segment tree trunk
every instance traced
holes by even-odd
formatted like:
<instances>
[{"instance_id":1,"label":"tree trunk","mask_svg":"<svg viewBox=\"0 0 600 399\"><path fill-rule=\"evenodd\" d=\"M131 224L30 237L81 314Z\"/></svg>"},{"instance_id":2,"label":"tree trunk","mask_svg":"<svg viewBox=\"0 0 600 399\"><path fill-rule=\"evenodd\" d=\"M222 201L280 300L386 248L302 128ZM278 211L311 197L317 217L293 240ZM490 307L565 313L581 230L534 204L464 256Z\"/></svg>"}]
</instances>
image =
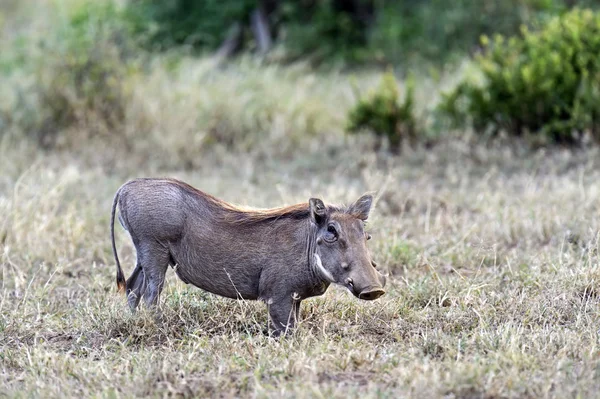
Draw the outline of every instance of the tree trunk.
<instances>
[{"instance_id":1,"label":"tree trunk","mask_svg":"<svg viewBox=\"0 0 600 399\"><path fill-rule=\"evenodd\" d=\"M251 28L255 39L257 44L258 50L260 54L265 54L271 49L272 45L272 39L270 31L268 19L265 10L261 3L252 13L251 16Z\"/></svg>"}]
</instances>

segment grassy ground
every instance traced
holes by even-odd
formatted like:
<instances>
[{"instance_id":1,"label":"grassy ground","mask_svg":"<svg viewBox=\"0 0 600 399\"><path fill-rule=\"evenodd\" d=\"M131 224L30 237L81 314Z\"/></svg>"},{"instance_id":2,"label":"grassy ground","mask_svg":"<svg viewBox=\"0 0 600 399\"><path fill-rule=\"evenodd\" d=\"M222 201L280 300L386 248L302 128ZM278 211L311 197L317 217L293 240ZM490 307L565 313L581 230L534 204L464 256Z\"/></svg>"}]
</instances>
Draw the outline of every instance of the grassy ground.
<instances>
[{"instance_id":1,"label":"grassy ground","mask_svg":"<svg viewBox=\"0 0 600 399\"><path fill-rule=\"evenodd\" d=\"M126 160L116 164L82 150L42 153L27 142L4 140L0 152L0 231L2 238L0 309L0 394L17 397L244 396L267 397L594 397L600 388L600 370L598 346L600 273L598 262L600 175L598 150L525 153L450 140L428 150L416 149L397 159L367 151L354 141L342 141L323 152L307 152L276 160L259 156L222 155L217 165L210 156L191 169L157 168L153 161ZM350 201L365 190L378 190L379 198L370 225L374 257L390 276L387 295L375 302L360 302L342 289L331 288L325 296L305 301L301 323L293 336L276 341L264 335L267 313L262 303L229 301L184 285L170 271L159 318L145 311L131 316L115 289L108 225L111 198L117 187L130 176L173 175L232 202L266 207L308 200L309 195L320 195L329 202ZM119 246L126 269L131 273L134 255L124 232L118 228Z\"/></svg>"},{"instance_id":2,"label":"grassy ground","mask_svg":"<svg viewBox=\"0 0 600 399\"><path fill-rule=\"evenodd\" d=\"M432 148L415 148L396 158L373 152L370 138L343 136L346 113L354 101L351 81L361 89L376 85L380 73L356 72L352 76L336 71L316 73L304 65L275 66L246 59L218 66L212 60L165 56L137 60L116 86L121 96L118 125L98 127L94 108L83 104L68 68L58 68L65 56L31 45L17 63L3 64L0 113L0 396L19 397L205 397L545 397L595 397L600 390L599 326L600 150L532 151L447 137ZM366 191L377 191L377 203L369 224L372 253L383 271L390 274L386 295L375 302L360 302L342 289L331 287L325 296L304 301L300 326L292 336L277 340L264 335L268 317L263 303L226 300L181 284L170 270L159 314L144 311L132 315L115 289L115 268L110 247L108 220L113 193L127 179L140 176L170 176L180 178L207 192L238 204L266 207L307 201L310 196L320 196L327 202L350 202ZM47 46L57 46L45 30L55 25L49 16L56 2L44 2L30 10L11 0L1 27L4 33L22 30L48 39ZM51 149L40 149L31 131L46 129L54 98L62 98L75 116L73 125L58 130ZM440 81L418 80L417 102L420 110L430 108L438 89L451 83L452 77L442 76ZM135 255L125 233L117 226L120 257L127 272L132 272ZM44 58L30 73L20 66L41 51ZM14 47L0 41L0 55Z\"/></svg>"}]
</instances>

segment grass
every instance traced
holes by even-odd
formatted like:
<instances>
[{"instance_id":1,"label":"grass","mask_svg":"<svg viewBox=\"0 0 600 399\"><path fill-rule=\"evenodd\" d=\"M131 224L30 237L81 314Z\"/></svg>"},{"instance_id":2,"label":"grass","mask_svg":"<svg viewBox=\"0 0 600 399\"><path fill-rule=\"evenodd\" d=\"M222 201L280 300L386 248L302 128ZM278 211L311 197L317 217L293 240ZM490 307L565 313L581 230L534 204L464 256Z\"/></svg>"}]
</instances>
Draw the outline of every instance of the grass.
<instances>
[{"instance_id":1,"label":"grass","mask_svg":"<svg viewBox=\"0 0 600 399\"><path fill-rule=\"evenodd\" d=\"M280 162L229 154L216 167L208 158L195 169L158 169L152 162L129 161L113 169L76 151L39 152L25 143L5 140L1 152L0 212L2 216L2 284L0 300L0 392L11 397L32 396L57 397L89 396L108 397L152 396L363 397L593 397L600 387L598 345L600 271L598 267L599 195L598 150L520 154L451 139L431 149L417 149L398 158L370 154L341 141L338 155L322 161L320 152L306 153ZM133 175L174 175L225 199L245 204L267 206L304 201L314 193L331 202L352 200L365 190L379 190L379 198L371 223L373 256L390 276L388 293L376 302L360 302L341 289L331 288L324 297L306 300L299 327L292 337L276 340L264 335L267 318L264 304L223 299L182 284L170 271L159 315L145 311L132 315L127 311L124 299L115 293L114 270L108 232L111 198L118 185ZM135 254L123 231L118 229L120 252L127 270L131 272ZM305 175L305 162L325 165ZM254 166L239 172L240 163Z\"/></svg>"},{"instance_id":2,"label":"grass","mask_svg":"<svg viewBox=\"0 0 600 399\"><path fill-rule=\"evenodd\" d=\"M362 90L379 82L379 72L314 71L301 64L277 66L246 58L227 64L166 54L148 59L122 83L129 90L122 121L115 129L91 136L90 118L58 131L53 148L43 150L20 122L24 103L35 113L43 105L27 97L36 81L21 70L3 77L0 131L0 396L17 397L422 397L494 398L507 397L595 397L600 390L599 326L600 149L527 151L518 144L476 143L452 133L430 148L418 145L396 157L373 151L371 138L343 135L346 113L353 103L352 81ZM389 274L387 294L375 302L360 302L341 288L332 287L324 296L303 302L302 321L293 335L277 340L266 336L267 314L263 303L227 300L182 284L170 270L159 312L130 313L115 289L115 267L110 247L108 224L113 193L127 179L139 176L173 176L226 200L245 205L268 207L307 201L310 196L320 196L327 202L350 202L366 191L377 191L376 207L369 222L371 251L381 270ZM45 3L38 16L13 27L17 18L4 18L4 30L17 33L19 27L42 36L53 20L41 18L52 3ZM430 108L432 94L452 83L452 75L437 81L418 79L416 99L419 110ZM127 274L132 272L135 254L124 230L116 227L120 257Z\"/></svg>"}]
</instances>

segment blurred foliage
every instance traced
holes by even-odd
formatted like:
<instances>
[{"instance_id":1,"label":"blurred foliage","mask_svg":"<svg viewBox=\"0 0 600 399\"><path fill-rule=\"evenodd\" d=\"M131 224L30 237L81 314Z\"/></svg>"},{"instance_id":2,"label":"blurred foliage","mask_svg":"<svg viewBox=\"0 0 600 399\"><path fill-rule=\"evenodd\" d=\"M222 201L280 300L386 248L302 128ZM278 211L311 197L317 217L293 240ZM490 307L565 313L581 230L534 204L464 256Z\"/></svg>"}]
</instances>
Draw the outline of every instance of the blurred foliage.
<instances>
[{"instance_id":1,"label":"blurred foliage","mask_svg":"<svg viewBox=\"0 0 600 399\"><path fill-rule=\"evenodd\" d=\"M367 50L369 22L373 11L369 1L348 2L349 6L343 7L338 0L301 0L283 2L279 13L276 18L284 27L282 37L283 44L290 57L296 58L305 55L309 55L314 59L341 59L353 61L364 60L370 55Z\"/></svg>"},{"instance_id":2,"label":"blurred foliage","mask_svg":"<svg viewBox=\"0 0 600 399\"><path fill-rule=\"evenodd\" d=\"M573 143L587 133L598 136L598 104L600 100L598 18L592 11L570 11L573 4L592 4L591 0L492 0L444 2L439 0L392 1L388 0L266 0L260 3L269 16L270 28L290 58L310 56L314 60L339 59L386 63L420 57L434 59L443 64L450 57L474 50L475 38L482 33L498 32L478 45L485 53L476 57L477 70L444 97L440 110L459 126L471 124L479 131L506 131L517 135L532 132L552 141ZM114 134L125 130L126 106L131 100L134 79L130 79L151 55L138 46L154 50L168 50L174 46L187 45L199 49L214 49L221 45L234 25L242 23L243 44L251 50L249 19L257 3L249 0L203 1L175 0L171 2L136 0L95 2L90 0L70 0L65 3L51 2L47 9L54 10L40 41L33 27L23 35L12 35L10 46L0 42L0 72L6 84L0 87L0 96L7 99L0 104L0 126L15 126L49 145L55 140L57 132L70 127L83 127L81 135ZM244 132L253 131L288 139L299 132L320 133L331 119L317 106L295 105L294 93L302 90L295 86L280 96L277 88L265 99L263 87L276 84L267 79L259 88L248 88L252 95L240 99L241 106L229 104L231 99L217 100L219 88L196 115L205 134L204 143L213 142L230 147L238 145ZM347 115L344 107L338 120L346 118L346 127L349 132L372 131L380 142L387 141L392 151L399 151L403 141L414 139L423 132L414 111L414 85L411 80L402 94L392 73L387 73L375 91L359 99ZM152 59L163 60L165 70L171 73L184 57L178 50ZM237 111L243 118L230 118Z\"/></svg>"},{"instance_id":3,"label":"blurred foliage","mask_svg":"<svg viewBox=\"0 0 600 399\"><path fill-rule=\"evenodd\" d=\"M403 62L407 60L427 60L442 64L455 56L459 57L477 49L480 35L496 33L510 35L516 33L523 24L528 25L565 12L574 5L597 6L597 0L458 0L451 2L443 0L418 0L406 1L384 0L273 0L260 2L249 0L204 1L176 0L167 2L155 0L129 0L127 14L136 34L151 48L165 49L184 44L199 50L213 50L221 44L235 25L244 27L244 38L252 39L248 26L251 12L260 3L267 13L270 26L276 42L281 43L291 58L310 55L315 60L341 59L351 62ZM251 49L254 45L253 40L245 40L245 47Z\"/></svg>"},{"instance_id":4,"label":"blurred foliage","mask_svg":"<svg viewBox=\"0 0 600 399\"><path fill-rule=\"evenodd\" d=\"M433 60L437 62L443 62L454 55L463 55L474 50L481 35L494 33L511 34L518 31L519 26L561 11L567 6L563 0L481 0L477 1L465 0L446 1L442 0L418 0L414 1L382 1L378 14L378 19L371 32L369 46L379 58L394 61L410 58Z\"/></svg>"},{"instance_id":5,"label":"blurred foliage","mask_svg":"<svg viewBox=\"0 0 600 399\"><path fill-rule=\"evenodd\" d=\"M147 48L164 50L181 45L189 46L197 50L213 50L223 43L227 36L236 25L242 27L242 35L247 38L251 37L248 26L251 12L257 7L257 0L229 0L225 1L213 0L194 1L190 0L175 0L167 2L155 0L131 0L128 4L126 15L136 35L141 37ZM330 0L283 0L270 3L269 21L272 29L279 35L291 57L318 54L324 58L342 56L349 58L366 44L366 23L358 21L348 12L336 5L340 1ZM255 45L251 40L246 40L246 47L251 48Z\"/></svg>"},{"instance_id":6,"label":"blurred foliage","mask_svg":"<svg viewBox=\"0 0 600 399\"><path fill-rule=\"evenodd\" d=\"M200 1L188 0L173 0L169 1L153 0L131 0L126 8L125 15L131 25L133 33L142 38L143 43L148 47L153 49L164 50L180 45L187 45L197 48L214 49L224 40L229 28L236 22L247 19L249 12L257 2L252 0L230 0L226 1L214 0L204 0Z\"/></svg>"},{"instance_id":7,"label":"blurred foliage","mask_svg":"<svg viewBox=\"0 0 600 399\"><path fill-rule=\"evenodd\" d=\"M29 86L15 85L16 99L12 105L14 109L4 113L10 116L12 124L17 125L30 135L36 136L44 145L52 145L56 134L61 129L78 124L86 127L85 131L93 134L114 132L124 117L124 108L128 95L128 88L123 83L127 75L132 72L133 64L127 62L135 48L130 39L130 33L116 6L111 2L100 3L86 2L71 10L63 23L57 25L51 34L32 44L22 37L16 40L12 57L4 57L3 66L7 75L18 71L27 73L32 78Z\"/></svg>"},{"instance_id":8,"label":"blurred foliage","mask_svg":"<svg viewBox=\"0 0 600 399\"><path fill-rule=\"evenodd\" d=\"M347 127L348 132L359 132L367 129L378 136L387 138L391 152L397 153L400 151L402 142L406 140L413 140L416 136L416 119L414 113L414 85L412 80L408 79L404 100L400 103L400 91L396 80L392 72L388 72L383 75L379 87L368 95L360 98L355 106L349 111Z\"/></svg>"},{"instance_id":9,"label":"blurred foliage","mask_svg":"<svg viewBox=\"0 0 600 399\"><path fill-rule=\"evenodd\" d=\"M460 126L470 122L477 131L505 131L516 136L528 131L548 141L563 143L576 143L588 132L596 140L600 140L600 14L589 10L576 9L559 17L554 17L536 32L523 28L521 36L507 39L497 34L492 41L485 36L482 40L486 52L475 59L483 79L477 79L472 75L468 76L452 91L446 95L441 105L441 110Z\"/></svg>"}]
</instances>

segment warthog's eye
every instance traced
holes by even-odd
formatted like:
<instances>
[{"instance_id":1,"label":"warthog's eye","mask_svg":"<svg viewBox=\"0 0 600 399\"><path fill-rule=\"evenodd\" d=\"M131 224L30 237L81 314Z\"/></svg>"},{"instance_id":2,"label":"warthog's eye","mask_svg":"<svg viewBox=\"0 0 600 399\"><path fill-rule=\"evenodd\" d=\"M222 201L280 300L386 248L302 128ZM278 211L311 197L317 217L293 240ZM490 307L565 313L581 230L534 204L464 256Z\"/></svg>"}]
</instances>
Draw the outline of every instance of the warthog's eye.
<instances>
[{"instance_id":1,"label":"warthog's eye","mask_svg":"<svg viewBox=\"0 0 600 399\"><path fill-rule=\"evenodd\" d=\"M324 236L325 240L329 242L332 242L338 239L338 233L334 225L328 225L326 234Z\"/></svg>"},{"instance_id":2,"label":"warthog's eye","mask_svg":"<svg viewBox=\"0 0 600 399\"><path fill-rule=\"evenodd\" d=\"M373 237L370 236L372 235L367 233L366 235L366 239L369 240Z\"/></svg>"}]
</instances>

